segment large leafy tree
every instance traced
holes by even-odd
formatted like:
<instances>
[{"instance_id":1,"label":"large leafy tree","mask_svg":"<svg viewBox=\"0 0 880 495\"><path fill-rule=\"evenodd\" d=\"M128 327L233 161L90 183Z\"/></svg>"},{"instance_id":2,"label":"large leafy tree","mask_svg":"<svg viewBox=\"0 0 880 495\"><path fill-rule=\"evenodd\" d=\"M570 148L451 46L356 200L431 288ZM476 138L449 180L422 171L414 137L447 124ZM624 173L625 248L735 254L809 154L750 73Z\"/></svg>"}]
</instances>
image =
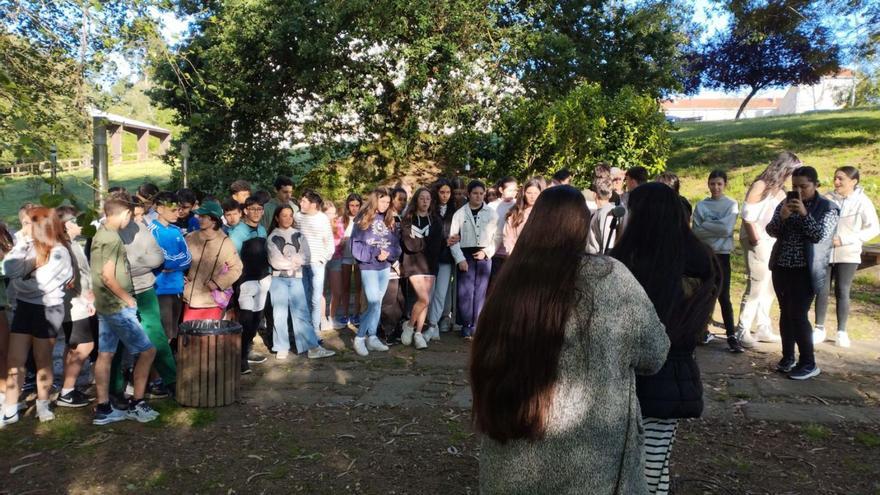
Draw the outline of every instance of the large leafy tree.
<instances>
[{"instance_id":1,"label":"large leafy tree","mask_svg":"<svg viewBox=\"0 0 880 495\"><path fill-rule=\"evenodd\" d=\"M695 29L692 23L692 3L672 0L625 1L621 0L509 0L501 3L502 20L516 35L504 57L511 72L521 77L523 85L539 98L550 100L563 96L582 82L600 83L606 92L613 93L625 87L658 97L674 92L694 89L686 84L693 79L689 73Z\"/></svg>"},{"instance_id":2,"label":"large leafy tree","mask_svg":"<svg viewBox=\"0 0 880 495\"><path fill-rule=\"evenodd\" d=\"M733 0L728 4L734 19L729 28L718 35L712 40L699 61L707 86L733 92L747 87L749 93L742 103L736 115L737 120L751 99L758 91L769 88L803 84L815 84L824 76L839 70L841 50L831 31L817 20L822 18L819 11L828 7L813 0L783 0L775 2L761 2L746 0Z\"/></svg>"},{"instance_id":3,"label":"large leafy tree","mask_svg":"<svg viewBox=\"0 0 880 495\"><path fill-rule=\"evenodd\" d=\"M158 87L151 94L159 103L177 109L189 128L185 136L193 148L194 182L208 190L219 189L222 183L235 175L270 180L275 171L293 172L285 148L300 141L319 146L339 140L357 144L355 152L366 166L358 172L362 182L378 180L398 170L432 135L449 126L478 124L493 107L482 80L493 81L498 70L491 57L496 26L486 0L414 0L248 1L230 0L193 5L194 9L210 9L198 22L194 34L170 60L158 60L154 76Z\"/></svg>"}]
</instances>

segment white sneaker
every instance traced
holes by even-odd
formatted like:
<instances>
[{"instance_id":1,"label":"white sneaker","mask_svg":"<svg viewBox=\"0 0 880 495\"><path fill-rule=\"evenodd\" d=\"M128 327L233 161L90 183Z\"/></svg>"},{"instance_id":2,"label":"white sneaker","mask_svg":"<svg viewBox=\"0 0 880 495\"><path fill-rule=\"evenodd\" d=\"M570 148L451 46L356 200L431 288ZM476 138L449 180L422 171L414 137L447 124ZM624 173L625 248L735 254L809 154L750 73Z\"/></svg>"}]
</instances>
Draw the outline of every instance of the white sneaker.
<instances>
[{"instance_id":1,"label":"white sneaker","mask_svg":"<svg viewBox=\"0 0 880 495\"><path fill-rule=\"evenodd\" d=\"M5 417L4 413L0 412L0 429L1 429L8 425L13 424L18 422L20 418L18 410L14 415L10 417Z\"/></svg>"},{"instance_id":2,"label":"white sneaker","mask_svg":"<svg viewBox=\"0 0 880 495\"><path fill-rule=\"evenodd\" d=\"M368 349L366 343L366 337L354 337L354 349L356 353L360 356L366 356L369 354Z\"/></svg>"},{"instance_id":3,"label":"white sneaker","mask_svg":"<svg viewBox=\"0 0 880 495\"><path fill-rule=\"evenodd\" d=\"M826 330L822 327L815 327L812 336L814 346L815 345L821 343L825 341L827 337Z\"/></svg>"},{"instance_id":4,"label":"white sneaker","mask_svg":"<svg viewBox=\"0 0 880 495\"><path fill-rule=\"evenodd\" d=\"M319 345L319 346L308 350L308 359L317 359L329 357L335 355L335 351L328 350Z\"/></svg>"},{"instance_id":5,"label":"white sneaker","mask_svg":"<svg viewBox=\"0 0 880 495\"><path fill-rule=\"evenodd\" d=\"M389 347L384 344L377 336L369 336L366 341L366 346L367 350L384 352L389 350Z\"/></svg>"},{"instance_id":6,"label":"white sneaker","mask_svg":"<svg viewBox=\"0 0 880 495\"><path fill-rule=\"evenodd\" d=\"M411 345L413 340L414 328L409 321L404 321L402 325L401 343L405 346Z\"/></svg>"},{"instance_id":7,"label":"white sneaker","mask_svg":"<svg viewBox=\"0 0 880 495\"><path fill-rule=\"evenodd\" d=\"M441 332L446 333L450 331L451 329L451 323L449 318L444 317L439 323L438 325L437 325L440 331Z\"/></svg>"},{"instance_id":8,"label":"white sneaker","mask_svg":"<svg viewBox=\"0 0 880 495\"><path fill-rule=\"evenodd\" d=\"M851 345L851 343L847 332L843 331L838 331L837 333L836 346L845 348L849 348Z\"/></svg>"},{"instance_id":9,"label":"white sneaker","mask_svg":"<svg viewBox=\"0 0 880 495\"><path fill-rule=\"evenodd\" d=\"M53 412L48 408L41 410L38 409L37 414L40 422L46 422L54 420L55 416Z\"/></svg>"},{"instance_id":10,"label":"white sneaker","mask_svg":"<svg viewBox=\"0 0 880 495\"><path fill-rule=\"evenodd\" d=\"M283 351L278 351L276 354L276 360L284 360L288 359L289 355L289 351L285 350L281 350Z\"/></svg>"},{"instance_id":11,"label":"white sneaker","mask_svg":"<svg viewBox=\"0 0 880 495\"><path fill-rule=\"evenodd\" d=\"M763 327L758 329L756 333L755 338L758 342L767 343L777 343L781 341L781 339L778 335L774 334L770 328Z\"/></svg>"},{"instance_id":12,"label":"white sneaker","mask_svg":"<svg viewBox=\"0 0 880 495\"><path fill-rule=\"evenodd\" d=\"M420 350L428 347L425 337L422 333L415 333L413 339L415 348Z\"/></svg>"},{"instance_id":13,"label":"white sneaker","mask_svg":"<svg viewBox=\"0 0 880 495\"><path fill-rule=\"evenodd\" d=\"M747 348L752 348L755 346L756 342L752 335L750 331L739 329L736 332L736 337L742 347Z\"/></svg>"},{"instance_id":14,"label":"white sneaker","mask_svg":"<svg viewBox=\"0 0 880 495\"><path fill-rule=\"evenodd\" d=\"M429 326L427 331L423 332L426 340L431 341L440 341L440 332L438 326Z\"/></svg>"}]
</instances>

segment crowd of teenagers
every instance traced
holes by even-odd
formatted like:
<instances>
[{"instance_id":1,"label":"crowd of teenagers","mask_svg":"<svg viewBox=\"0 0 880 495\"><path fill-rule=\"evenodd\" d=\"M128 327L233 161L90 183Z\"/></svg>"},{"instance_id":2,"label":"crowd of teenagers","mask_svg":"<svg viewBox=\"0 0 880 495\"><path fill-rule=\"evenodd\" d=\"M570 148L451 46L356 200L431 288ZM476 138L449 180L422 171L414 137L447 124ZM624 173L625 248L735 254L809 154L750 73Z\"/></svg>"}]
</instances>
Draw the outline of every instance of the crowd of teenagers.
<instances>
[{"instance_id":1,"label":"crowd of teenagers","mask_svg":"<svg viewBox=\"0 0 880 495\"><path fill-rule=\"evenodd\" d=\"M242 374L268 358L252 350L257 333L279 361L294 353L314 360L335 355L322 346L321 330L351 328L355 353L362 357L397 344L423 349L452 329L473 343L470 369L476 427L485 435L480 482L487 492L566 492L565 487L617 487L623 493L667 491L669 454L678 419L701 415L703 394L693 349L714 338L707 325L717 300L720 305L729 351L739 353L759 342L781 342L783 356L776 369L797 380L819 375L812 345L825 339L825 320L832 281L837 302L837 345L850 346L846 328L850 289L864 243L880 233L876 210L859 185L858 169L842 166L834 175L834 191L822 196L816 171L785 151L752 182L741 205L724 194L728 176L713 170L707 181L709 196L693 206L679 194L679 179L668 171L651 180L642 166L624 170L598 163L585 191L571 187L572 174L565 170L522 183L508 176L489 187L480 180L440 179L427 187L377 187L364 198L353 193L337 204L308 189L294 197L294 182L283 176L274 181L274 194L255 190L245 179L232 182L226 198L198 197L192 190L164 191L147 182L131 193L117 186L108 192L95 236L83 241L75 207L21 206L18 232L0 225L0 251L6 288L0 292L0 367L4 426L18 421L23 388L36 388L36 415L41 422L54 419L50 399L54 383L59 389L57 407L84 407L95 401L94 425L129 419L146 422L159 416L143 399L166 397L174 392L176 339L181 325L193 320L235 320L242 326ZM747 261L748 283L736 326L729 292L735 222L742 216L740 239ZM76 387L86 361L93 362L95 399ZM53 378L54 339L64 335L63 377ZM770 312L774 291L780 307L779 337L771 329ZM808 318L815 300L815 326Z\"/></svg>"}]
</instances>

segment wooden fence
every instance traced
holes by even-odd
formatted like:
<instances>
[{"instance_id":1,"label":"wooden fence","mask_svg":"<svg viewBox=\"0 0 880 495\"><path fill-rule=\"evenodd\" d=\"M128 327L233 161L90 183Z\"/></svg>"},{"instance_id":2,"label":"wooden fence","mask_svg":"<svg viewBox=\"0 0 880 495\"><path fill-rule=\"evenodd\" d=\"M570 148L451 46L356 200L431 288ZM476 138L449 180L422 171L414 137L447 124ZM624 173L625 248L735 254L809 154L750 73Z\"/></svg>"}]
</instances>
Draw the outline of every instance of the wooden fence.
<instances>
[{"instance_id":1,"label":"wooden fence","mask_svg":"<svg viewBox=\"0 0 880 495\"><path fill-rule=\"evenodd\" d=\"M51 161L39 161L41 162L20 163L2 166L0 166L0 175L11 177L18 177L30 175L49 174L51 170ZM87 156L82 158L62 159L58 160L56 169L58 174L84 169L92 169L92 164L91 157ZM150 154L146 160L138 160L138 152L123 154L121 162L114 162L113 165L118 164L133 164L156 159L156 155Z\"/></svg>"}]
</instances>

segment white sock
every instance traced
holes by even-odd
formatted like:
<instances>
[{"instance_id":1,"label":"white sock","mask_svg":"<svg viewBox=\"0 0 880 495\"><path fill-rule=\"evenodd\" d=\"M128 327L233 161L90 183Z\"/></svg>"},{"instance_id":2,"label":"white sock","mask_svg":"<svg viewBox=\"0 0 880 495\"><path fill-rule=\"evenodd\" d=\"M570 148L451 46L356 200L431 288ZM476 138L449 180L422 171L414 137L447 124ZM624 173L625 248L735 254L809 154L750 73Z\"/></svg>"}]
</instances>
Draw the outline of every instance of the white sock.
<instances>
[{"instance_id":1,"label":"white sock","mask_svg":"<svg viewBox=\"0 0 880 495\"><path fill-rule=\"evenodd\" d=\"M74 390L74 388L62 388L61 391L61 396L66 395Z\"/></svg>"},{"instance_id":2,"label":"white sock","mask_svg":"<svg viewBox=\"0 0 880 495\"><path fill-rule=\"evenodd\" d=\"M10 418L14 416L18 413L18 407L17 403L12 405L4 405L4 416L8 418Z\"/></svg>"}]
</instances>

